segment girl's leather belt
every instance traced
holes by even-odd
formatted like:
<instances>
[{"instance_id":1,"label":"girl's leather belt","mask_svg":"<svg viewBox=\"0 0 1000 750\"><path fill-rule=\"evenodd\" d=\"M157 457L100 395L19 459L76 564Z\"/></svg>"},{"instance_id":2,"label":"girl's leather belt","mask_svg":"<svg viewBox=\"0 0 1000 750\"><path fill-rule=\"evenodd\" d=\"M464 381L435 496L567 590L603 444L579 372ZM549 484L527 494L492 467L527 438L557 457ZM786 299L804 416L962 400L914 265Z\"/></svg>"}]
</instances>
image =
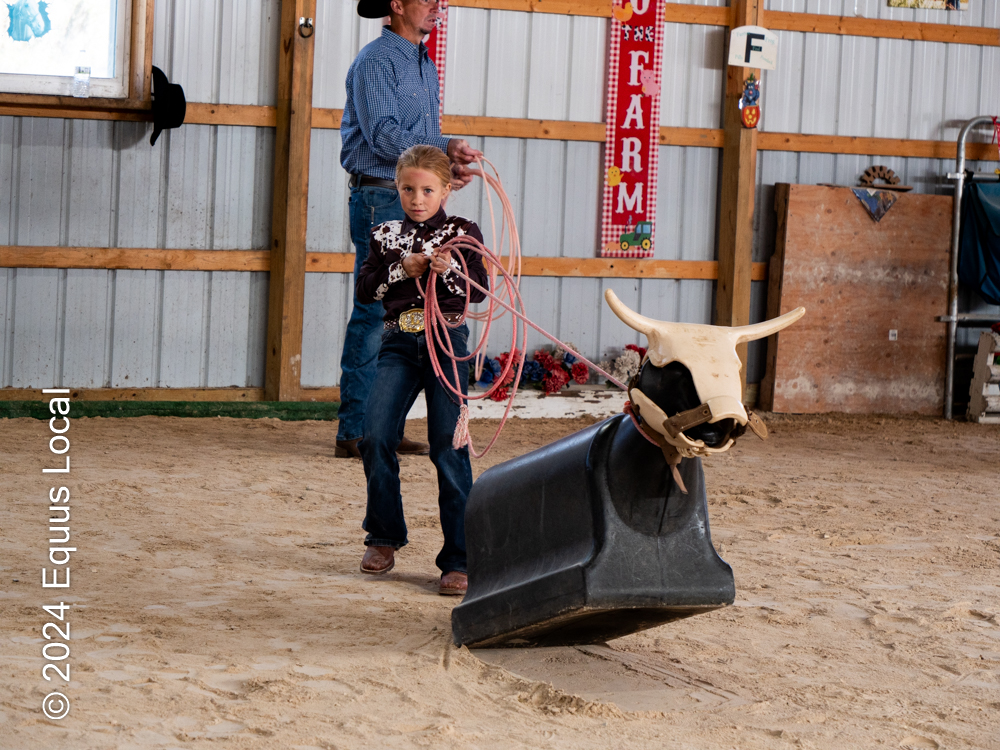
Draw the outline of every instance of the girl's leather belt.
<instances>
[{"instance_id":1,"label":"girl's leather belt","mask_svg":"<svg viewBox=\"0 0 1000 750\"><path fill-rule=\"evenodd\" d=\"M400 330L404 332L415 333L421 333L425 330L424 311L422 308L415 308L401 313L397 319L384 320L384 330ZM461 313L443 313L443 317L450 323L456 323L461 321L462 317Z\"/></svg>"}]
</instances>

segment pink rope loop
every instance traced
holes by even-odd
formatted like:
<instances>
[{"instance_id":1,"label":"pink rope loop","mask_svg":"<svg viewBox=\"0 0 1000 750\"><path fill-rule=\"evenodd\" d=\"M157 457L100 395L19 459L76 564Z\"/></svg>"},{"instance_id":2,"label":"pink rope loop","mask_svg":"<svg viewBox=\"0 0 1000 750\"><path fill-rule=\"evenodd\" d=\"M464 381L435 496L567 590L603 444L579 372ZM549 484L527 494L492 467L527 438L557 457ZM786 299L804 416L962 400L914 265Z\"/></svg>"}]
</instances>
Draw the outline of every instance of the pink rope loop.
<instances>
[{"instance_id":1,"label":"pink rope loop","mask_svg":"<svg viewBox=\"0 0 1000 750\"><path fill-rule=\"evenodd\" d=\"M527 316L519 288L521 273L521 248L512 206L504 190L497 170L487 159L475 160L478 168L469 172L484 179L489 209L493 246L503 248L505 236L508 241L508 257L505 265L500 253L495 253L473 237L463 236L454 238L443 245L439 251L449 251L452 258L457 258L461 271L452 266L451 272L486 295L488 302L486 311L470 311L468 293L459 321L452 323L443 315L437 297L438 274L433 269L429 272L426 291L417 279L418 290L425 300L425 332L432 369L443 388L458 400L461 407L461 415L454 440L455 444L467 443L471 454L477 458L484 456L495 444L507 420L521 381L529 326L625 391L626 386L614 377L531 321ZM492 324L508 312L512 317L510 352L520 351L523 359L519 363L514 356L508 357L494 383L482 394L470 396L462 392L457 363L475 359L474 370L477 380L481 378L483 363ZM505 410L495 433L482 452L477 452L467 428L467 402L487 398L501 388L517 365ZM471 353L460 357L455 354L448 331L465 323L468 318L483 323L479 340ZM489 290L471 279L463 250L479 253L489 275ZM496 217L490 190L496 193L501 206L501 219L498 245ZM452 381L447 377L438 352L439 345L443 356L451 365ZM492 170L493 174L487 173L484 163Z\"/></svg>"}]
</instances>

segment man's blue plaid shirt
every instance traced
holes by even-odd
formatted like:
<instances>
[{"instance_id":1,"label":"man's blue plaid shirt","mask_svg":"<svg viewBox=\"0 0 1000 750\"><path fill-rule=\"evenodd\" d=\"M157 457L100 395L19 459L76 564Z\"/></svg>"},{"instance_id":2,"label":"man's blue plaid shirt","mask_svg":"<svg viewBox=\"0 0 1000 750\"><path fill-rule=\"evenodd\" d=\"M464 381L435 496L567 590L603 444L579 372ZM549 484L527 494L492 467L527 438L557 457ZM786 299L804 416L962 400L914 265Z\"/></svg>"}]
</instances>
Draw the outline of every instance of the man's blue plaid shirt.
<instances>
[{"instance_id":1,"label":"man's blue plaid shirt","mask_svg":"<svg viewBox=\"0 0 1000 750\"><path fill-rule=\"evenodd\" d=\"M415 45L384 27L381 36L364 47L350 67L346 79L347 96L341 127L342 144L341 164L349 173L394 180L397 158L408 148L419 143L436 146L446 152L449 139L441 136L439 117L439 82L437 72L424 44Z\"/></svg>"}]
</instances>

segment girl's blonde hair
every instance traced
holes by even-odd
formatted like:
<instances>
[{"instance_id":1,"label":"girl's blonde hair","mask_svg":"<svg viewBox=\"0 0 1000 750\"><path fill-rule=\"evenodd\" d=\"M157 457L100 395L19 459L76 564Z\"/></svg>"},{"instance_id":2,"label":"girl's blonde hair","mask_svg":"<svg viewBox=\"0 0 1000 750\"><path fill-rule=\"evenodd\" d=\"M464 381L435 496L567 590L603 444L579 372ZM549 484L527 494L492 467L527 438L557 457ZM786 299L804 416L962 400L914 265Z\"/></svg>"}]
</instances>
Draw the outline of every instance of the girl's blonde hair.
<instances>
[{"instance_id":1,"label":"girl's blonde hair","mask_svg":"<svg viewBox=\"0 0 1000 750\"><path fill-rule=\"evenodd\" d=\"M403 170L413 168L424 170L433 173L441 179L443 185L450 185L452 177L450 160L445 153L438 148L430 145L418 144L408 149L399 157L396 167L396 178L397 183Z\"/></svg>"}]
</instances>

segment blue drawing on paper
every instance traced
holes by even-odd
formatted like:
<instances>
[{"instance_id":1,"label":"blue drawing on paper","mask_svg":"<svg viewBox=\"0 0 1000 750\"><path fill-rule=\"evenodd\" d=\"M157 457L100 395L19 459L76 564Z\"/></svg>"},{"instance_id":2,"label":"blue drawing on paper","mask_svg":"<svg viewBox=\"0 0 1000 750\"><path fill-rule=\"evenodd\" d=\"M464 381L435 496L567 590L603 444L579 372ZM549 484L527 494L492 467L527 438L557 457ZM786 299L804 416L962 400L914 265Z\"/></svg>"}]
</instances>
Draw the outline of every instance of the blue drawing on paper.
<instances>
[{"instance_id":1,"label":"blue drawing on paper","mask_svg":"<svg viewBox=\"0 0 1000 750\"><path fill-rule=\"evenodd\" d=\"M51 24L47 11L48 3L37 0L17 0L17 2L7 5L10 21L8 33L12 40L26 42L42 36L51 30Z\"/></svg>"}]
</instances>

